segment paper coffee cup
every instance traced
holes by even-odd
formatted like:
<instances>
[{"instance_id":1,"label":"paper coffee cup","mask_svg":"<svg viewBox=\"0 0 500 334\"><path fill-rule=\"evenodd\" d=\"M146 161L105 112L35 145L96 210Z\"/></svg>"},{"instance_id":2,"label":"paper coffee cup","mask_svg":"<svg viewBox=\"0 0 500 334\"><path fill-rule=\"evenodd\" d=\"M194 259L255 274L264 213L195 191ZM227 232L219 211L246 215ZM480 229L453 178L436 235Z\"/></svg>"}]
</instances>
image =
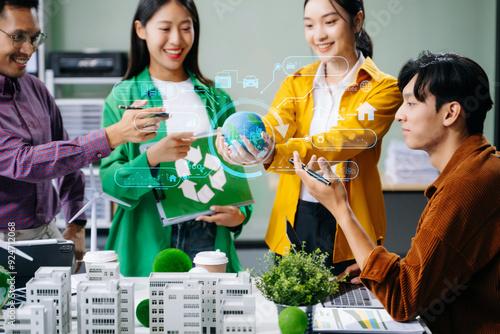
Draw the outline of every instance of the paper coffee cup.
<instances>
[{"instance_id":1,"label":"paper coffee cup","mask_svg":"<svg viewBox=\"0 0 500 334\"><path fill-rule=\"evenodd\" d=\"M118 258L117 253L113 250L110 250L106 251L92 251L86 252L83 258L83 260L85 263L86 271L88 277L89 264L99 263L112 262L117 262Z\"/></svg>"},{"instance_id":2,"label":"paper coffee cup","mask_svg":"<svg viewBox=\"0 0 500 334\"><path fill-rule=\"evenodd\" d=\"M213 273L225 273L227 264L228 263L228 259L225 253L219 250L215 250L217 251L212 251L198 252L193 261L196 267L200 267L205 268L208 272Z\"/></svg>"}]
</instances>

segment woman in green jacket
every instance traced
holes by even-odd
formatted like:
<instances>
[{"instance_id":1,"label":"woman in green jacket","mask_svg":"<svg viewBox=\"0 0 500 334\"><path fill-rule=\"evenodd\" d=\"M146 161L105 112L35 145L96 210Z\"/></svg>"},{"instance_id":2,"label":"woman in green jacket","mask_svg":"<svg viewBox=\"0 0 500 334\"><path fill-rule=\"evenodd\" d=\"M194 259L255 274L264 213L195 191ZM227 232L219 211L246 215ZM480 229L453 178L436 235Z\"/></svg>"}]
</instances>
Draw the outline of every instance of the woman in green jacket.
<instances>
[{"instance_id":1,"label":"woman in green jacket","mask_svg":"<svg viewBox=\"0 0 500 334\"><path fill-rule=\"evenodd\" d=\"M144 144L127 143L116 148L108 158L102 160L100 175L105 192L131 205L127 207L119 205L114 216L106 248L115 250L119 257L121 272L124 276L148 276L152 270L153 260L161 250L172 247L183 250L193 259L197 252L218 249L226 253L229 260L226 272L236 272L242 269L235 250L232 233L237 237L250 217L252 207L218 206L210 207L215 214L164 227L157 204L163 200L186 205L187 201L183 198L169 198L168 190L144 187L123 187L115 178L119 170L120 178L146 172L150 178L155 178L162 163L178 160L186 154L174 156L171 152L176 150L187 141L193 140L192 123L196 120L198 132L206 132L220 126L229 115L235 112L234 107L218 116L219 111L231 101L225 92L214 87L213 83L202 75L198 66L199 18L193 0L141 0L136 11L132 28L130 63L123 82L117 84L105 102L102 125L108 126L117 122L123 115L117 105L143 99L141 106L164 106L174 117L170 120L162 123L155 138Z\"/></svg>"}]
</instances>

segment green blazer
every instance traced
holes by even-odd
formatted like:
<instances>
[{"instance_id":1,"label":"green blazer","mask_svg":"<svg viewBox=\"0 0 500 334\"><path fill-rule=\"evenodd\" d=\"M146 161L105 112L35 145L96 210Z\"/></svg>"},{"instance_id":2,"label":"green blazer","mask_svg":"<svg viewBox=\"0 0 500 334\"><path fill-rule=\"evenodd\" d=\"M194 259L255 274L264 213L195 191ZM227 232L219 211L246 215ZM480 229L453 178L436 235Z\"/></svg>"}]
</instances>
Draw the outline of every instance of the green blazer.
<instances>
[{"instance_id":1,"label":"green blazer","mask_svg":"<svg viewBox=\"0 0 500 334\"><path fill-rule=\"evenodd\" d=\"M141 153L139 149L141 145L158 141L166 136L165 125L162 121L163 131L159 131L156 137L148 142L139 144L127 143L116 148L109 157L102 159L99 172L104 192L131 205L130 207L118 205L110 230L106 249L117 251L122 275L135 277L148 276L152 271L152 264L154 259L159 252L170 247L171 233L171 226L163 227L160 220L153 193L149 187L125 188L118 186L114 179L115 172L119 169L125 167L134 167L149 168L145 151ZM148 68L141 73L130 79L117 84L105 101L101 126L106 127L119 121L122 117L124 111L117 107L121 104L130 104L135 100L148 100L146 107L158 107L163 105L162 98L152 83ZM223 90L202 84L193 74L188 72L193 82L196 92L205 106L209 118L214 129L222 125L227 117L235 112L234 107L229 109L215 121L218 112L232 100ZM215 249L219 249L227 254L229 261L226 272L237 272L243 269L238 259L231 232L228 228L218 225L215 241ZM239 208L245 215L245 221L237 229L232 229L235 239L241 232L242 228L248 221L251 215L252 205Z\"/></svg>"}]
</instances>

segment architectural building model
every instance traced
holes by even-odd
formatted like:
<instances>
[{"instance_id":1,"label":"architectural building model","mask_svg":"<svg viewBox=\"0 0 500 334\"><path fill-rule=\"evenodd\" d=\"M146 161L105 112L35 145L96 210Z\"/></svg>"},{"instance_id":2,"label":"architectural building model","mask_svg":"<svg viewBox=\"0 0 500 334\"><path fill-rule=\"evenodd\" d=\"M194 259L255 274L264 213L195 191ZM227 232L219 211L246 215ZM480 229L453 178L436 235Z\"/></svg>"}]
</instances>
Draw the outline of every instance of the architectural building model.
<instances>
[{"instance_id":1,"label":"architectural building model","mask_svg":"<svg viewBox=\"0 0 500 334\"><path fill-rule=\"evenodd\" d=\"M255 298L252 294L252 286L249 274L244 271L238 274L224 273L152 273L149 279L150 311L150 332L170 334L200 334L255 333ZM77 309L78 325L77 334L104 334L135 333L134 283L119 279L119 263L89 265L89 280L79 282L77 289ZM4 327L7 334L17 334L21 333L40 334L50 333L63 334L71 333L71 267L40 267L33 278L26 285L26 302L16 309L13 322L6 322ZM5 309L4 313L13 311Z\"/></svg>"},{"instance_id":2,"label":"architectural building model","mask_svg":"<svg viewBox=\"0 0 500 334\"><path fill-rule=\"evenodd\" d=\"M131 333L135 333L135 327L134 287L133 282L120 281L119 263L115 262L101 263L89 264L88 271L88 277L89 281L84 281L79 284L77 290L78 333L85 334L95 334L99 333L106 334Z\"/></svg>"},{"instance_id":3,"label":"architectural building model","mask_svg":"<svg viewBox=\"0 0 500 334\"><path fill-rule=\"evenodd\" d=\"M56 308L56 301L48 298L44 298L39 303L35 304L23 303L16 309L5 309L3 313L6 320L4 323L4 329L6 334L13 334L26 333L35 334L56 333L55 324L55 317L54 312ZM8 319L12 319L12 321L8 321Z\"/></svg>"},{"instance_id":4,"label":"architectural building model","mask_svg":"<svg viewBox=\"0 0 500 334\"><path fill-rule=\"evenodd\" d=\"M55 329L54 333L59 334L71 333L71 267L40 267L36 272L34 277L26 285L26 304L39 304L42 300L46 299L55 301L55 307L54 311L55 319Z\"/></svg>"},{"instance_id":5,"label":"architectural building model","mask_svg":"<svg viewBox=\"0 0 500 334\"><path fill-rule=\"evenodd\" d=\"M134 333L134 320L133 283L125 282L121 282L116 279L111 279L102 281L82 281L78 286L77 298L78 326L78 333L85 334L110 333L108 334L129 333Z\"/></svg>"},{"instance_id":6,"label":"architectural building model","mask_svg":"<svg viewBox=\"0 0 500 334\"><path fill-rule=\"evenodd\" d=\"M111 279L120 279L120 266L118 262L105 262L103 263L92 263L88 264L88 271L87 276L89 281L101 281Z\"/></svg>"},{"instance_id":7,"label":"architectural building model","mask_svg":"<svg viewBox=\"0 0 500 334\"><path fill-rule=\"evenodd\" d=\"M187 334L221 334L226 333L228 329L243 333L255 333L255 298L251 295L252 287L249 274L244 271L238 274L224 273L151 273L150 278L150 333Z\"/></svg>"}]
</instances>

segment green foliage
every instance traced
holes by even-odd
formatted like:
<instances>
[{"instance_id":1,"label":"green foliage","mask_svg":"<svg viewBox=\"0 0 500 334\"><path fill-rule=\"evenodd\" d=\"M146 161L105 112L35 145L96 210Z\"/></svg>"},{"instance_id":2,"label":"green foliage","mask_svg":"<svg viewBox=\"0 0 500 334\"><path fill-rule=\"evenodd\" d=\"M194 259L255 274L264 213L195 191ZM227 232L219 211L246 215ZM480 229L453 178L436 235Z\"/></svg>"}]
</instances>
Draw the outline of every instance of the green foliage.
<instances>
[{"instance_id":1,"label":"green foliage","mask_svg":"<svg viewBox=\"0 0 500 334\"><path fill-rule=\"evenodd\" d=\"M325 260L328 255L327 253L323 253L318 249L312 253L306 253L303 246L301 250L292 249L292 251L287 252L281 257L277 256L271 251L264 256L264 260L266 268L263 269L263 262L259 259L261 276L256 281L256 286L267 299L278 304L293 306L302 306L313 305L323 301L330 295L338 291L338 283L345 280L338 280L324 264Z\"/></svg>"},{"instance_id":2,"label":"green foliage","mask_svg":"<svg viewBox=\"0 0 500 334\"><path fill-rule=\"evenodd\" d=\"M191 261L189 257L186 253L181 250L173 248L169 248L162 251L158 254L154 260L153 265L153 272L187 272L192 269L192 265Z\"/></svg>"}]
</instances>

